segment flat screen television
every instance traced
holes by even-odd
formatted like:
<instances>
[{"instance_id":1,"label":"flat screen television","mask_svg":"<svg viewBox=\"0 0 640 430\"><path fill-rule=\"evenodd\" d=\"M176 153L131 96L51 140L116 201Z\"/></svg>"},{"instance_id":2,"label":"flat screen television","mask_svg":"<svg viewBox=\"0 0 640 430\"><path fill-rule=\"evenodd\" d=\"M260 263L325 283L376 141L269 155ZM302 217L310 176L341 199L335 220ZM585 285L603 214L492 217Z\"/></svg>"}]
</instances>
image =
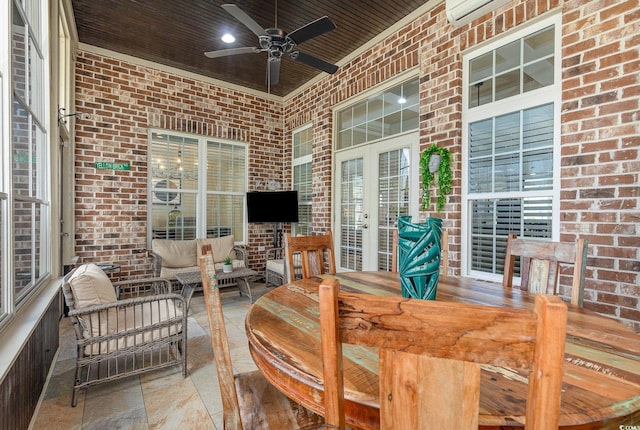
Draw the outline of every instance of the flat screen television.
<instances>
[{"instance_id":1,"label":"flat screen television","mask_svg":"<svg viewBox=\"0 0 640 430\"><path fill-rule=\"evenodd\" d=\"M248 222L257 223L298 222L298 204L297 191L268 191L264 192L247 192Z\"/></svg>"}]
</instances>

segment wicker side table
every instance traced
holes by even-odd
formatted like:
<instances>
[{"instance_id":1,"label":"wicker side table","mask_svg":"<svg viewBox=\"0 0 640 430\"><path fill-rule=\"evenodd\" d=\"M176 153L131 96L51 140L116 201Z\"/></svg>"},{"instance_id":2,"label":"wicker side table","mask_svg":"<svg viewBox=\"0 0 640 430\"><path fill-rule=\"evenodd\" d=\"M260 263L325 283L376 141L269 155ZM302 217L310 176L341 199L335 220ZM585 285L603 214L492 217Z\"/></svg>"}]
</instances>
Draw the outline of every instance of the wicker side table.
<instances>
[{"instance_id":1,"label":"wicker side table","mask_svg":"<svg viewBox=\"0 0 640 430\"><path fill-rule=\"evenodd\" d=\"M231 279L237 279L239 291L242 296L243 292L250 300L253 304L253 299L250 285L249 278L258 275L258 272L248 268L235 268L231 273L225 273L221 271L216 271L216 279L220 280ZM200 271L189 272L179 273L175 275L177 280L183 286L183 290L190 289L189 297L187 298L183 292L183 296L189 301L195 288L201 285L202 280Z\"/></svg>"}]
</instances>

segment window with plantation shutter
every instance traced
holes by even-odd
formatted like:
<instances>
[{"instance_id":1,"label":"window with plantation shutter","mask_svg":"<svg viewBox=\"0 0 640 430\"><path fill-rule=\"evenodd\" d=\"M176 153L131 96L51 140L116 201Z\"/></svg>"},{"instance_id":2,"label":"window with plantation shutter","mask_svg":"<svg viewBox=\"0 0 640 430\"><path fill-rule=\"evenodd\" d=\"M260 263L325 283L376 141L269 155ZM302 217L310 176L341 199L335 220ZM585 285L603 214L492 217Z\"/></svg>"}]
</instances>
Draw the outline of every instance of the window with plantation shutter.
<instances>
[{"instance_id":1,"label":"window with plantation shutter","mask_svg":"<svg viewBox=\"0 0 640 430\"><path fill-rule=\"evenodd\" d=\"M184 240L199 238L233 235L236 242L245 242L245 206L244 201L247 189L247 146L240 143L219 141L204 137L161 131L151 131L150 136L149 167L150 175L149 192L150 208L149 212L150 238Z\"/></svg>"},{"instance_id":2,"label":"window with plantation shutter","mask_svg":"<svg viewBox=\"0 0 640 430\"><path fill-rule=\"evenodd\" d=\"M311 235L313 230L311 221L312 213L312 138L313 138L311 125L309 124L293 132L293 190L298 191L298 208L299 222L292 225L293 234L298 235Z\"/></svg>"},{"instance_id":3,"label":"window with plantation shutter","mask_svg":"<svg viewBox=\"0 0 640 430\"><path fill-rule=\"evenodd\" d=\"M465 109L463 120L465 142L464 177L466 185L463 197L463 215L465 219L463 249L463 271L473 275L502 276L507 235L515 234L521 237L552 239L558 222L554 217L558 203L555 197L557 184L558 130L560 95L556 51L558 25L552 22L541 22L535 27L510 36L509 40L492 44L475 53L465 56Z\"/></svg>"}]
</instances>

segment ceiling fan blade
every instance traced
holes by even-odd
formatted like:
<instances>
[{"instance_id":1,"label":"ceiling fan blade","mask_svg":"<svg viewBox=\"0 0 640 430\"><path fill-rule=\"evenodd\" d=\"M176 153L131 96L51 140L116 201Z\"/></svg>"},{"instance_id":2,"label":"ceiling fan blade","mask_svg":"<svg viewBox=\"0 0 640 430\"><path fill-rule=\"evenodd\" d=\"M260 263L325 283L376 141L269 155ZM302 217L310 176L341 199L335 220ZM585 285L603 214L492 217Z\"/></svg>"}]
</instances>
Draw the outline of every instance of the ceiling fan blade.
<instances>
[{"instance_id":1,"label":"ceiling fan blade","mask_svg":"<svg viewBox=\"0 0 640 430\"><path fill-rule=\"evenodd\" d=\"M234 4L223 4L221 7L232 16L243 24L258 36L261 36L266 34L265 28L263 28L254 20L237 6Z\"/></svg>"},{"instance_id":2,"label":"ceiling fan blade","mask_svg":"<svg viewBox=\"0 0 640 430\"><path fill-rule=\"evenodd\" d=\"M300 51L293 51L290 55L293 60L299 61L306 64L324 71L327 73L332 74L338 70L338 66L316 57L305 53Z\"/></svg>"},{"instance_id":3,"label":"ceiling fan blade","mask_svg":"<svg viewBox=\"0 0 640 430\"><path fill-rule=\"evenodd\" d=\"M204 55L209 58L215 58L233 55L241 54L254 53L258 53L262 51L258 48L254 47L241 47L237 48L233 48L221 50L205 52Z\"/></svg>"},{"instance_id":4,"label":"ceiling fan blade","mask_svg":"<svg viewBox=\"0 0 640 430\"><path fill-rule=\"evenodd\" d=\"M281 58L279 57L270 57L268 60L267 80L266 81L268 85L275 85L279 82L279 78Z\"/></svg>"},{"instance_id":5,"label":"ceiling fan blade","mask_svg":"<svg viewBox=\"0 0 640 430\"><path fill-rule=\"evenodd\" d=\"M324 16L288 34L288 38L297 44L300 44L305 41L337 28L334 22L326 16Z\"/></svg>"}]
</instances>

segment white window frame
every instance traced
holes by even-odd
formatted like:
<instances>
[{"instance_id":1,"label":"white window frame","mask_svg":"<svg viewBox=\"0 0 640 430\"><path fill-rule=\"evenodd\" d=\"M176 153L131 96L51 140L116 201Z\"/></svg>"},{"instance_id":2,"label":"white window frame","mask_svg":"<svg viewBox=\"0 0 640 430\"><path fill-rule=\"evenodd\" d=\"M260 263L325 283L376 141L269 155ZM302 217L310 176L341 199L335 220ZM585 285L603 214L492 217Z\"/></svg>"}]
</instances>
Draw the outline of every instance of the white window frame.
<instances>
[{"instance_id":1,"label":"white window frame","mask_svg":"<svg viewBox=\"0 0 640 430\"><path fill-rule=\"evenodd\" d=\"M292 164L291 175L292 181L292 189L295 189L295 167L304 165L309 164L313 168L312 160L314 155L312 153L299 157L295 157L294 145L296 133L297 134L312 128L312 124L310 123L297 128L292 132ZM306 224L304 223L292 223L292 233L295 235L300 233L298 224ZM298 192L298 205L300 206L302 204L310 206L312 210L313 205L312 201L308 202L301 202L300 199L300 195ZM312 229L312 220L309 220L309 228Z\"/></svg>"},{"instance_id":2,"label":"white window frame","mask_svg":"<svg viewBox=\"0 0 640 430\"><path fill-rule=\"evenodd\" d=\"M0 210L2 217L0 240L0 332L10 326L9 321L15 320L18 313L28 316L31 308L51 278L52 267L51 244L51 193L50 90L49 11L49 2L28 2L12 0L3 3L0 15L0 28L6 29L0 35ZM31 279L17 295L14 275L16 271L15 252L14 209L18 201L27 203L39 210L39 221L31 217L31 253L34 258L37 244L39 259L31 258L30 269ZM29 154L33 155L37 164L29 167L29 193L18 196L14 193L13 162L14 147L13 143L14 109L13 104L18 98L22 107L30 114L26 123L30 125L28 133ZM25 25L27 29L34 28L24 35L29 42L25 46L25 63L33 67L25 71L25 87L17 98L14 86L13 39L15 30L13 24L15 8L21 9L26 17ZM35 52L41 54L42 61L29 61L28 54ZM0 359L0 376L5 366L4 361ZM31 100L29 90L38 92ZM33 182L33 174L37 174L37 184ZM34 268L38 268L38 276L34 278ZM29 36L35 36L33 47ZM14 345L3 343L9 349Z\"/></svg>"},{"instance_id":3,"label":"white window frame","mask_svg":"<svg viewBox=\"0 0 640 430\"><path fill-rule=\"evenodd\" d=\"M233 192L224 192L220 194L234 195L245 197L248 190L249 176L249 152L247 143L207 136L159 129L148 129L148 145L149 149L148 160L148 167L152 164L152 154L151 149L153 133L164 134L196 140L198 141L198 147L197 151L199 160L207 160L207 143L213 141L219 143L232 145L242 147L245 153L245 182L243 191ZM206 181L207 173L207 162L200 162L198 165L198 181L196 195L196 237L201 238L205 238L207 234L207 225L201 221L207 219L207 198L213 194L219 194L207 190L207 185ZM147 228L148 246L151 247L153 222L152 203L153 181L151 169L149 167L147 180L148 188L148 217ZM238 240L234 237L235 243L242 244L246 244L248 231L246 200L243 205L243 240ZM186 191L186 193L193 193L193 191Z\"/></svg>"},{"instance_id":4,"label":"white window frame","mask_svg":"<svg viewBox=\"0 0 640 430\"><path fill-rule=\"evenodd\" d=\"M470 124L483 119L494 118L509 113L520 111L551 102L554 104L553 145L553 190L548 193L552 198L552 225L551 238L555 241L559 240L560 228L559 224L561 152L561 124L560 120L562 99L562 46L561 42L562 28L562 18L560 14L554 14L526 24L463 54L463 72L462 89L463 97L462 126L462 202L461 249L462 253L461 264L461 275L493 281L500 281L503 275L471 270L469 266L471 247L471 224L470 201L468 186L468 171L469 167L468 152L468 128ZM470 60L548 27L554 25L554 84L514 96L469 109L469 64ZM518 197L511 194L487 193L483 195L474 194L474 198L493 198Z\"/></svg>"}]
</instances>

